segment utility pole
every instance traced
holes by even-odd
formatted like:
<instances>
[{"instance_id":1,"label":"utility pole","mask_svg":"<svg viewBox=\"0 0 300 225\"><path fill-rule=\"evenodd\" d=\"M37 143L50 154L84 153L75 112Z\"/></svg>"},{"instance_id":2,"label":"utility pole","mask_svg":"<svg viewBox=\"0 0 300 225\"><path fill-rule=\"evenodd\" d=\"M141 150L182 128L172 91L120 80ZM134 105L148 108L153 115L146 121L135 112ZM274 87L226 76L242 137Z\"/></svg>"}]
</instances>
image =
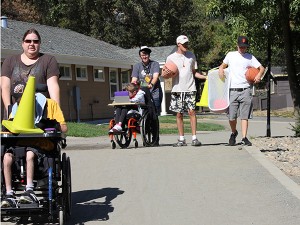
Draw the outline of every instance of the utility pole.
<instances>
[{"instance_id":1,"label":"utility pole","mask_svg":"<svg viewBox=\"0 0 300 225\"><path fill-rule=\"evenodd\" d=\"M271 137L271 127L270 120L271 116L270 112L271 106L271 68L271 51L270 32L270 22L268 21L266 21L264 25L264 27L267 33L267 62L268 60L267 66L267 70L266 74L267 78L267 126L266 135L267 137Z\"/></svg>"}]
</instances>

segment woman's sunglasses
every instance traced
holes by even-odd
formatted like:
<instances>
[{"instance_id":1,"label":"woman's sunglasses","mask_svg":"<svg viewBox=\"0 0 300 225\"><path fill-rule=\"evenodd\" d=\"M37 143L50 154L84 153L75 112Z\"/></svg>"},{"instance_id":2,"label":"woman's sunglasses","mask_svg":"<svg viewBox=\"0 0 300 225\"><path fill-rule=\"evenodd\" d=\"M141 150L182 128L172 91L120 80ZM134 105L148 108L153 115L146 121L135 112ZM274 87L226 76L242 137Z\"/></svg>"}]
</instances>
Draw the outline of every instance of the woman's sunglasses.
<instances>
[{"instance_id":1,"label":"woman's sunglasses","mask_svg":"<svg viewBox=\"0 0 300 225\"><path fill-rule=\"evenodd\" d=\"M25 41L24 39L24 43L25 43L29 44L33 42L35 44L37 44L41 41L37 40L30 40L26 39Z\"/></svg>"}]
</instances>

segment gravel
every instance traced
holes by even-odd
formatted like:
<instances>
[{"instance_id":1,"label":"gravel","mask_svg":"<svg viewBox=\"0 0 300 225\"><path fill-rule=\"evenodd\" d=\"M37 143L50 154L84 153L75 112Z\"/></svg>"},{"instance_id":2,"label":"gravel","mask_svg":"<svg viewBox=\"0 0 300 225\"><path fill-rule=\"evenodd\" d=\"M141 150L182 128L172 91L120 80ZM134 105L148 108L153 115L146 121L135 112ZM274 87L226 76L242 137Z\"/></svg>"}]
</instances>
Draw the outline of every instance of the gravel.
<instances>
[{"instance_id":1,"label":"gravel","mask_svg":"<svg viewBox=\"0 0 300 225\"><path fill-rule=\"evenodd\" d=\"M253 145L255 146L266 155L267 158L271 161L281 170L293 180L300 185L300 138L292 137L276 137L275 138L269 137L261 137L253 139L252 140Z\"/></svg>"}]
</instances>

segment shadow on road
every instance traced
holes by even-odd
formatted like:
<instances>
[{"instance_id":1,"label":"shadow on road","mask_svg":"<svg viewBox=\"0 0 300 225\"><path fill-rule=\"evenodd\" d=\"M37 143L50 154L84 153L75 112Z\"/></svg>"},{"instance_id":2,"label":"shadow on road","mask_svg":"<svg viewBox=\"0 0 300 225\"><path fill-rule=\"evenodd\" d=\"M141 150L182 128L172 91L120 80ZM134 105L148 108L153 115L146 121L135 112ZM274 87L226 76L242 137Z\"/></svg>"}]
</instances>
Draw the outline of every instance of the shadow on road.
<instances>
[{"instance_id":1,"label":"shadow on road","mask_svg":"<svg viewBox=\"0 0 300 225\"><path fill-rule=\"evenodd\" d=\"M72 193L72 214L69 220L68 224L84 224L89 221L100 221L109 220L109 213L113 212L114 208L112 205L111 201L119 195L123 194L125 192L117 188L113 188L110 187L101 189L93 190L86 190Z\"/></svg>"}]
</instances>

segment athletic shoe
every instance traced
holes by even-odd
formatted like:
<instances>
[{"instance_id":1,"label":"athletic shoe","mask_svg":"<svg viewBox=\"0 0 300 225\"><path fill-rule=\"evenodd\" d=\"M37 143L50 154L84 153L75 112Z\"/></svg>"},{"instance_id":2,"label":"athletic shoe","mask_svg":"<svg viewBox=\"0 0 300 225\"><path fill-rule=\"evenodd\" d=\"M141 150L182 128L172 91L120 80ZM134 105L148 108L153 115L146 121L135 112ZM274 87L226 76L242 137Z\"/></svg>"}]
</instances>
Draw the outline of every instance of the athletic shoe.
<instances>
[{"instance_id":1,"label":"athletic shoe","mask_svg":"<svg viewBox=\"0 0 300 225\"><path fill-rule=\"evenodd\" d=\"M121 132L122 131L122 127L119 125L117 124L111 129L115 132Z\"/></svg>"},{"instance_id":2,"label":"athletic shoe","mask_svg":"<svg viewBox=\"0 0 300 225\"><path fill-rule=\"evenodd\" d=\"M159 141L156 141L153 146L157 147L160 146L159 143Z\"/></svg>"},{"instance_id":3,"label":"athletic shoe","mask_svg":"<svg viewBox=\"0 0 300 225\"><path fill-rule=\"evenodd\" d=\"M235 133L231 133L231 135L229 141L229 146L234 146L236 143L236 138L238 134L238 133L237 129Z\"/></svg>"},{"instance_id":4,"label":"athletic shoe","mask_svg":"<svg viewBox=\"0 0 300 225\"><path fill-rule=\"evenodd\" d=\"M115 133L113 132L119 133L117 132L122 132L122 127L120 125L116 124L114 127L109 130L109 133Z\"/></svg>"},{"instance_id":5,"label":"athletic shoe","mask_svg":"<svg viewBox=\"0 0 300 225\"><path fill-rule=\"evenodd\" d=\"M199 139L194 139L196 140L192 140L192 146L200 146L203 144L199 141L197 140Z\"/></svg>"},{"instance_id":6,"label":"athletic shoe","mask_svg":"<svg viewBox=\"0 0 300 225\"><path fill-rule=\"evenodd\" d=\"M242 139L241 144L244 145L248 146L252 146L252 144L248 139L247 137L246 137Z\"/></svg>"},{"instance_id":7,"label":"athletic shoe","mask_svg":"<svg viewBox=\"0 0 300 225\"><path fill-rule=\"evenodd\" d=\"M178 142L174 144L173 143L173 147L176 147L187 146L186 141L187 140L180 141L179 139Z\"/></svg>"},{"instance_id":8,"label":"athletic shoe","mask_svg":"<svg viewBox=\"0 0 300 225\"><path fill-rule=\"evenodd\" d=\"M19 201L20 204L26 204L39 203L39 202L35 194L32 190L27 190L29 191L25 191L20 198Z\"/></svg>"},{"instance_id":9,"label":"athletic shoe","mask_svg":"<svg viewBox=\"0 0 300 225\"><path fill-rule=\"evenodd\" d=\"M1 208L16 208L17 206L17 201L15 196L13 195L6 195L2 201L1 202Z\"/></svg>"}]
</instances>

